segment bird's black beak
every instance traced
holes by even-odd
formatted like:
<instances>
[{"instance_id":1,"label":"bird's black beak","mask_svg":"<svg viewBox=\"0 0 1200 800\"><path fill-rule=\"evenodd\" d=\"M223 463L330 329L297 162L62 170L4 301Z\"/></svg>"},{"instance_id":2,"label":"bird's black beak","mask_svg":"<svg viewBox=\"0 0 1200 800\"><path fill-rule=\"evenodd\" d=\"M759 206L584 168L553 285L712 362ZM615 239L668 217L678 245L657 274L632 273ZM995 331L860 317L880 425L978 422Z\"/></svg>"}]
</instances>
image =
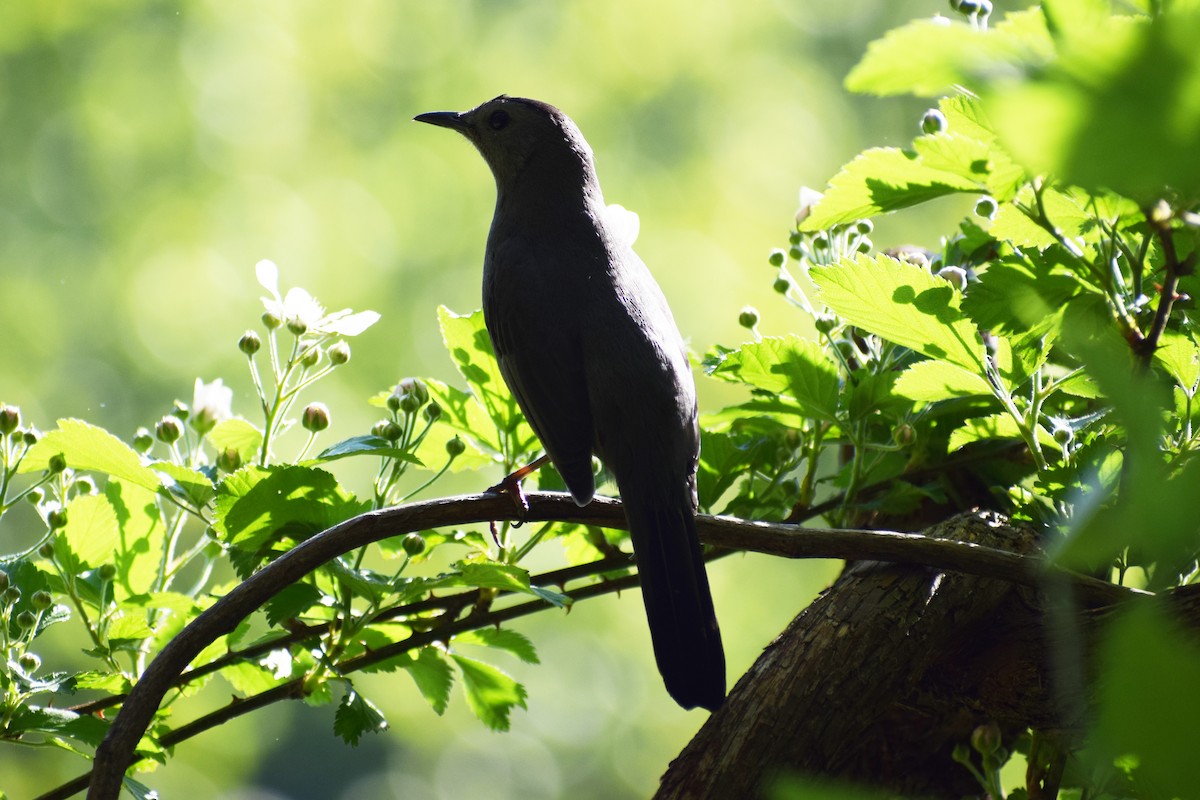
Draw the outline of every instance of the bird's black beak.
<instances>
[{"instance_id":1,"label":"bird's black beak","mask_svg":"<svg viewBox=\"0 0 1200 800\"><path fill-rule=\"evenodd\" d=\"M467 129L468 125L465 119L465 114L458 112L443 111L439 112L430 112L420 114L414 117L415 121L426 123L463 132Z\"/></svg>"}]
</instances>

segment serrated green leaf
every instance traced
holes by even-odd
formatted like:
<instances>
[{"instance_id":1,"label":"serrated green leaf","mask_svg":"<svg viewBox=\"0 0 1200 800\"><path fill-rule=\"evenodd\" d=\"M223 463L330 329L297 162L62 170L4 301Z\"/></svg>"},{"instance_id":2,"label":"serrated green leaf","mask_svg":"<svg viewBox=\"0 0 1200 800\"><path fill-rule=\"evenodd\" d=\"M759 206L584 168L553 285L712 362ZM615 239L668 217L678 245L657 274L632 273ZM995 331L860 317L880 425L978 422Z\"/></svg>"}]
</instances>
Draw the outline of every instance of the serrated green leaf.
<instances>
[{"instance_id":1,"label":"serrated green leaf","mask_svg":"<svg viewBox=\"0 0 1200 800\"><path fill-rule=\"evenodd\" d=\"M558 608L568 608L573 604L574 600L569 596L544 586L532 585L529 590L529 593Z\"/></svg>"},{"instance_id":2,"label":"serrated green leaf","mask_svg":"<svg viewBox=\"0 0 1200 800\"><path fill-rule=\"evenodd\" d=\"M81 715L65 709L35 706L30 705L19 707L6 727L7 731L14 733L38 733L52 735L65 736L94 747L99 745L107 731L110 723L90 715Z\"/></svg>"},{"instance_id":3,"label":"serrated green leaf","mask_svg":"<svg viewBox=\"0 0 1200 800\"><path fill-rule=\"evenodd\" d=\"M973 373L983 374L984 350L974 327L960 309L961 295L947 282L918 267L906 264L887 256L859 256L852 260L845 259L833 266L813 268L809 273L820 290L820 298L845 320L885 339L917 351L929 357L955 364Z\"/></svg>"},{"instance_id":4,"label":"serrated green leaf","mask_svg":"<svg viewBox=\"0 0 1200 800\"><path fill-rule=\"evenodd\" d=\"M242 697L250 697L273 688L281 683L283 679L276 678L272 671L256 663L240 661L222 668L219 673L238 695Z\"/></svg>"},{"instance_id":5,"label":"serrated green leaf","mask_svg":"<svg viewBox=\"0 0 1200 800\"><path fill-rule=\"evenodd\" d=\"M897 380L895 388L896 393L915 401L924 402L933 402L960 397L983 395L989 395L993 393L990 386L982 376L965 370L959 366L943 361L927 360L915 363L906 369Z\"/></svg>"},{"instance_id":6,"label":"serrated green leaf","mask_svg":"<svg viewBox=\"0 0 1200 800\"><path fill-rule=\"evenodd\" d=\"M962 309L979 327L1003 333L1022 332L1033 328L1065 306L1070 299L1086 289L1078 279L1048 259L1037 258L1008 257L991 263L978 274L978 282L970 285L962 303Z\"/></svg>"},{"instance_id":7,"label":"serrated green leaf","mask_svg":"<svg viewBox=\"0 0 1200 800\"><path fill-rule=\"evenodd\" d=\"M212 479L200 471L165 461L156 461L150 467L160 475L164 489L187 503L194 508L203 508L216 495Z\"/></svg>"},{"instance_id":8,"label":"serrated green leaf","mask_svg":"<svg viewBox=\"0 0 1200 800\"><path fill-rule=\"evenodd\" d=\"M485 628L477 630L468 631L455 637L454 644L468 644L494 648L506 651L527 663L536 664L540 662L533 644L528 638L516 631L505 628Z\"/></svg>"},{"instance_id":9,"label":"serrated green leaf","mask_svg":"<svg viewBox=\"0 0 1200 800\"><path fill-rule=\"evenodd\" d=\"M298 582L290 585L275 595L265 606L265 611L268 624L275 626L284 620L300 616L305 611L318 602L324 595L316 586L306 582Z\"/></svg>"},{"instance_id":10,"label":"serrated green leaf","mask_svg":"<svg viewBox=\"0 0 1200 800\"><path fill-rule=\"evenodd\" d=\"M24 473L46 469L50 458L61 453L71 469L90 470L114 476L151 490L159 490L161 482L155 472L141 463L141 459L135 451L108 431L78 419L61 419L58 428L43 435L23 459L18 471Z\"/></svg>"},{"instance_id":11,"label":"serrated green leaf","mask_svg":"<svg viewBox=\"0 0 1200 800\"><path fill-rule=\"evenodd\" d=\"M506 731L510 726L510 712L515 707L525 708L527 693L523 686L499 669L491 665L459 655L451 655L460 670L468 705L478 718L493 730Z\"/></svg>"},{"instance_id":12,"label":"serrated green leaf","mask_svg":"<svg viewBox=\"0 0 1200 800\"><path fill-rule=\"evenodd\" d=\"M948 450L952 452L972 442L1002 439L1022 439L1019 427L1011 415L1001 412L990 416L970 418L964 421L963 425L952 433L949 440ZM1057 448L1058 446L1050 432L1039 425L1036 430L1039 442L1044 447Z\"/></svg>"},{"instance_id":13,"label":"serrated green leaf","mask_svg":"<svg viewBox=\"0 0 1200 800\"><path fill-rule=\"evenodd\" d=\"M1009 14L999 25L988 31L940 18L919 20L890 31L882 38L871 43L862 59L847 76L845 84L850 91L885 96L903 94L932 97L942 94L957 85L971 85L979 74L1002 68L1009 63L1033 60L1047 55L1053 48L1037 10Z\"/></svg>"},{"instance_id":14,"label":"serrated green leaf","mask_svg":"<svg viewBox=\"0 0 1200 800\"><path fill-rule=\"evenodd\" d=\"M410 663L404 665L422 695L430 704L437 715L443 715L448 704L450 692L454 680L451 666L444 657L441 651L434 647L423 647Z\"/></svg>"},{"instance_id":15,"label":"serrated green leaf","mask_svg":"<svg viewBox=\"0 0 1200 800\"><path fill-rule=\"evenodd\" d=\"M262 442L262 433L247 421L239 418L231 418L220 422L204 436L219 454L229 448L237 451L243 463L251 463L257 460Z\"/></svg>"},{"instance_id":16,"label":"serrated green leaf","mask_svg":"<svg viewBox=\"0 0 1200 800\"><path fill-rule=\"evenodd\" d=\"M915 152L891 148L872 148L861 153L832 178L828 189L799 228L804 231L815 231L915 205L955 193L981 191L979 183L955 174L923 165Z\"/></svg>"},{"instance_id":17,"label":"serrated green leaf","mask_svg":"<svg viewBox=\"0 0 1200 800\"><path fill-rule=\"evenodd\" d=\"M264 545L286 537L300 541L368 510L369 504L361 502L340 486L334 476L322 470L300 466L273 466L265 468L250 466L227 476L218 489L214 528L223 541L245 550L256 551Z\"/></svg>"},{"instance_id":18,"label":"serrated green leaf","mask_svg":"<svg viewBox=\"0 0 1200 800\"><path fill-rule=\"evenodd\" d=\"M526 593L530 592L529 572L519 566L495 563L463 563L459 565L462 581L465 585L483 588L492 588L507 591Z\"/></svg>"},{"instance_id":19,"label":"serrated green leaf","mask_svg":"<svg viewBox=\"0 0 1200 800\"><path fill-rule=\"evenodd\" d=\"M363 734L387 731L388 723L381 710L351 687L341 701L335 714L334 725L334 732L348 744L357 745Z\"/></svg>"},{"instance_id":20,"label":"serrated green leaf","mask_svg":"<svg viewBox=\"0 0 1200 800\"><path fill-rule=\"evenodd\" d=\"M350 437L323 450L311 463L316 463L332 461L352 456L371 456L391 458L422 466L420 460L412 454L395 446L386 439L372 434Z\"/></svg>"},{"instance_id":21,"label":"serrated green leaf","mask_svg":"<svg viewBox=\"0 0 1200 800\"><path fill-rule=\"evenodd\" d=\"M118 541L118 522L116 512L104 494L78 495L69 502L67 507L68 521L59 538L62 542L75 556L83 568L97 567L112 560Z\"/></svg>"},{"instance_id":22,"label":"serrated green leaf","mask_svg":"<svg viewBox=\"0 0 1200 800\"><path fill-rule=\"evenodd\" d=\"M466 380L494 426L507 437L517 454L535 448L537 441L500 373L492 345L484 324L482 310L465 315L456 314L444 306L439 306L438 317L445 346L459 372Z\"/></svg>"},{"instance_id":23,"label":"serrated green leaf","mask_svg":"<svg viewBox=\"0 0 1200 800\"><path fill-rule=\"evenodd\" d=\"M756 342L746 344L736 350L723 354L717 364L708 371L713 376L727 381L740 382L771 393L785 395L794 400L811 416L831 421L835 419L838 402L839 376L837 366L816 343L794 335L782 337L768 337Z\"/></svg>"},{"instance_id":24,"label":"serrated green leaf","mask_svg":"<svg viewBox=\"0 0 1200 800\"><path fill-rule=\"evenodd\" d=\"M76 674L71 680L73 689L99 691L114 694L126 692L130 689L131 684L128 678L121 674L91 671L87 671Z\"/></svg>"},{"instance_id":25,"label":"serrated green leaf","mask_svg":"<svg viewBox=\"0 0 1200 800\"><path fill-rule=\"evenodd\" d=\"M1200 350L1195 341L1188 337L1171 331L1165 331L1155 353L1155 358L1167 371L1181 388L1188 392L1194 392L1200 377Z\"/></svg>"},{"instance_id":26,"label":"serrated green leaf","mask_svg":"<svg viewBox=\"0 0 1200 800\"><path fill-rule=\"evenodd\" d=\"M105 485L104 493L115 512L118 522L118 541L113 554L117 575L114 588L118 600L148 592L156 581L161 565L165 528L154 491L111 477Z\"/></svg>"}]
</instances>

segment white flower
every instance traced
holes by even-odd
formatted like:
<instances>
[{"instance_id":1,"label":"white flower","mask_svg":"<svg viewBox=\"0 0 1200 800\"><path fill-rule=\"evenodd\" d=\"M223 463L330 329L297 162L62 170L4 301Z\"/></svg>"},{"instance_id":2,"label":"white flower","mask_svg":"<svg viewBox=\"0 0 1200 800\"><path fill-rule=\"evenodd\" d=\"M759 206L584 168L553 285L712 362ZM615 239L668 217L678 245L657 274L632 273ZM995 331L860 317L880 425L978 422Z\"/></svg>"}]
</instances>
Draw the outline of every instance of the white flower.
<instances>
[{"instance_id":1,"label":"white flower","mask_svg":"<svg viewBox=\"0 0 1200 800\"><path fill-rule=\"evenodd\" d=\"M288 290L286 296L281 296L278 287L278 267L268 259L256 263L256 275L260 284L271 293L271 297L262 297L265 309L286 324L293 321L301 323L309 334L353 336L360 334L380 319L378 312L368 311L354 313L348 309L326 314L324 308L304 289L297 287Z\"/></svg>"},{"instance_id":2,"label":"white flower","mask_svg":"<svg viewBox=\"0 0 1200 800\"><path fill-rule=\"evenodd\" d=\"M823 198L823 194L806 186L802 186L799 192L799 207L796 213L796 220L797 224L802 223L810 214L813 206L817 205Z\"/></svg>"},{"instance_id":3,"label":"white flower","mask_svg":"<svg viewBox=\"0 0 1200 800\"><path fill-rule=\"evenodd\" d=\"M627 209L620 204L611 204L606 207L605 218L607 225L617 242L631 247L635 242L640 231L640 219L637 213Z\"/></svg>"},{"instance_id":4,"label":"white flower","mask_svg":"<svg viewBox=\"0 0 1200 800\"><path fill-rule=\"evenodd\" d=\"M211 430L217 423L232 417L232 406L233 390L225 386L221 378L207 384L197 377L195 383L192 407L189 419L191 426L203 435Z\"/></svg>"}]
</instances>

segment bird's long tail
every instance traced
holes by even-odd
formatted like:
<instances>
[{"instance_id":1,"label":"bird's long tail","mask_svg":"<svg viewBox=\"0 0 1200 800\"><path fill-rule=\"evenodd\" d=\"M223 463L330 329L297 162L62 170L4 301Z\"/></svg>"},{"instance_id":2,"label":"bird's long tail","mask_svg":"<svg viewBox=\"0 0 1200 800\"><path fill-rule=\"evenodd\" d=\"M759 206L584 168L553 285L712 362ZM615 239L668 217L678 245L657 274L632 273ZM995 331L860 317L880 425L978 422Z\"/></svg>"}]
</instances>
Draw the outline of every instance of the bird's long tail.
<instances>
[{"instance_id":1,"label":"bird's long tail","mask_svg":"<svg viewBox=\"0 0 1200 800\"><path fill-rule=\"evenodd\" d=\"M668 693L684 708L702 707L714 711L724 702L726 684L725 663L722 643L695 523L691 492L685 485L666 488L653 486L654 480L627 481L620 487L630 529L655 656Z\"/></svg>"}]
</instances>

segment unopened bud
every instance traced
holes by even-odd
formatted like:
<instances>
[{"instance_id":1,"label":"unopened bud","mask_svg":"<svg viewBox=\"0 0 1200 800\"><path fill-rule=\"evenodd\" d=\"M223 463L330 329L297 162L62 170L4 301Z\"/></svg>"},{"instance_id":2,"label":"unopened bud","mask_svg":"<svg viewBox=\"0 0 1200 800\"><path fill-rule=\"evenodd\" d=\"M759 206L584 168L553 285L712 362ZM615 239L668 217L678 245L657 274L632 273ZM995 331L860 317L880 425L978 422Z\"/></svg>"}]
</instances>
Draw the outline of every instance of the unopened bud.
<instances>
[{"instance_id":1,"label":"unopened bud","mask_svg":"<svg viewBox=\"0 0 1200 800\"><path fill-rule=\"evenodd\" d=\"M904 446L908 446L912 444L916 441L916 432L912 425L905 423L901 423L894 428L892 434L892 439L897 445Z\"/></svg>"},{"instance_id":2,"label":"unopened bud","mask_svg":"<svg viewBox=\"0 0 1200 800\"><path fill-rule=\"evenodd\" d=\"M315 402L308 405L304 410L302 416L302 426L313 434L327 429L330 423L330 412L325 404L319 402Z\"/></svg>"},{"instance_id":3,"label":"unopened bud","mask_svg":"<svg viewBox=\"0 0 1200 800\"><path fill-rule=\"evenodd\" d=\"M252 356L256 354L261 347L261 339L256 332L248 330L241 337L238 342L238 347L241 352L248 356Z\"/></svg>"},{"instance_id":4,"label":"unopened bud","mask_svg":"<svg viewBox=\"0 0 1200 800\"><path fill-rule=\"evenodd\" d=\"M930 109L925 112L922 118L920 126L923 133L928 134L935 134L946 130L947 126L947 121L943 113L937 109Z\"/></svg>"},{"instance_id":5,"label":"unopened bud","mask_svg":"<svg viewBox=\"0 0 1200 800\"><path fill-rule=\"evenodd\" d=\"M993 721L975 728L971 735L971 745L975 750L983 755L989 755L995 753L1002 745L1002 733L998 725Z\"/></svg>"},{"instance_id":6,"label":"unopened bud","mask_svg":"<svg viewBox=\"0 0 1200 800\"><path fill-rule=\"evenodd\" d=\"M791 289L791 282L786 278L782 276L776 278L772 285L774 291L780 294L785 294Z\"/></svg>"},{"instance_id":7,"label":"unopened bud","mask_svg":"<svg viewBox=\"0 0 1200 800\"><path fill-rule=\"evenodd\" d=\"M19 600L22 594L18 586L8 586L0 596L0 600L5 605L13 605Z\"/></svg>"},{"instance_id":8,"label":"unopened bud","mask_svg":"<svg viewBox=\"0 0 1200 800\"><path fill-rule=\"evenodd\" d=\"M759 321L759 312L753 307L749 306L745 306L739 314L738 321L741 326L748 329L752 329L756 327Z\"/></svg>"},{"instance_id":9,"label":"unopened bud","mask_svg":"<svg viewBox=\"0 0 1200 800\"><path fill-rule=\"evenodd\" d=\"M75 478L70 487L71 491L79 495L91 495L97 493L97 488L95 483L91 476L83 475Z\"/></svg>"},{"instance_id":10,"label":"unopened bud","mask_svg":"<svg viewBox=\"0 0 1200 800\"><path fill-rule=\"evenodd\" d=\"M7 572L0 570L0 593L4 592L8 588L10 584L10 578Z\"/></svg>"},{"instance_id":11,"label":"unopened bud","mask_svg":"<svg viewBox=\"0 0 1200 800\"><path fill-rule=\"evenodd\" d=\"M24 630L32 629L36 624L37 620L36 615L32 612L28 610L23 610L17 615L16 620L18 627Z\"/></svg>"},{"instance_id":12,"label":"unopened bud","mask_svg":"<svg viewBox=\"0 0 1200 800\"><path fill-rule=\"evenodd\" d=\"M936 275L954 286L960 291L965 290L967 285L967 274L965 270L957 266L946 266L939 270Z\"/></svg>"},{"instance_id":13,"label":"unopened bud","mask_svg":"<svg viewBox=\"0 0 1200 800\"><path fill-rule=\"evenodd\" d=\"M38 553L42 558L51 559L54 557L54 547L52 541L46 541L39 546Z\"/></svg>"},{"instance_id":14,"label":"unopened bud","mask_svg":"<svg viewBox=\"0 0 1200 800\"><path fill-rule=\"evenodd\" d=\"M869 237L863 236L859 241L856 249L858 253L866 254L870 252L873 246L873 242Z\"/></svg>"},{"instance_id":15,"label":"unopened bud","mask_svg":"<svg viewBox=\"0 0 1200 800\"><path fill-rule=\"evenodd\" d=\"M418 533L413 532L404 536L402 540L402 546L406 554L414 557L420 555L426 549L426 543L423 537Z\"/></svg>"},{"instance_id":16,"label":"unopened bud","mask_svg":"<svg viewBox=\"0 0 1200 800\"><path fill-rule=\"evenodd\" d=\"M46 520L50 529L55 530L60 529L66 526L68 519L68 513L65 508L51 509L47 514Z\"/></svg>"},{"instance_id":17,"label":"unopened bud","mask_svg":"<svg viewBox=\"0 0 1200 800\"><path fill-rule=\"evenodd\" d=\"M399 439L403 432L402 428L392 420L381 420L374 425L371 430L372 434L393 443Z\"/></svg>"},{"instance_id":18,"label":"unopened bud","mask_svg":"<svg viewBox=\"0 0 1200 800\"><path fill-rule=\"evenodd\" d=\"M433 422L437 421L442 415L443 411L442 407L436 402L431 402L425 407L424 414L428 421Z\"/></svg>"},{"instance_id":19,"label":"unopened bud","mask_svg":"<svg viewBox=\"0 0 1200 800\"><path fill-rule=\"evenodd\" d=\"M61 453L57 453L49 457L47 464L48 471L52 474L58 474L63 472L67 466L66 457Z\"/></svg>"},{"instance_id":20,"label":"unopened bud","mask_svg":"<svg viewBox=\"0 0 1200 800\"><path fill-rule=\"evenodd\" d=\"M31 674L35 672L40 668L42 663L40 657L34 653L26 652L19 657L18 662L21 667L26 673Z\"/></svg>"},{"instance_id":21,"label":"unopened bud","mask_svg":"<svg viewBox=\"0 0 1200 800\"><path fill-rule=\"evenodd\" d=\"M7 435L15 431L20 426L20 412L18 407L7 405L0 405L0 434Z\"/></svg>"},{"instance_id":22,"label":"unopened bud","mask_svg":"<svg viewBox=\"0 0 1200 800\"><path fill-rule=\"evenodd\" d=\"M30 599L32 605L35 610L43 611L47 609L52 605L53 601L51 594L48 591L40 590L33 593Z\"/></svg>"},{"instance_id":23,"label":"unopened bud","mask_svg":"<svg viewBox=\"0 0 1200 800\"><path fill-rule=\"evenodd\" d=\"M25 445L30 447L36 444L41 437L40 432L33 428L31 428L22 432L22 440Z\"/></svg>"},{"instance_id":24,"label":"unopened bud","mask_svg":"<svg viewBox=\"0 0 1200 800\"><path fill-rule=\"evenodd\" d=\"M140 427L136 430L132 443L135 450L140 453L147 453L153 445L154 441L154 436L146 427Z\"/></svg>"},{"instance_id":25,"label":"unopened bud","mask_svg":"<svg viewBox=\"0 0 1200 800\"><path fill-rule=\"evenodd\" d=\"M274 314L270 312L266 312L262 315L261 320L265 328L269 331L273 331L279 328L282 324L282 320Z\"/></svg>"},{"instance_id":26,"label":"unopened bud","mask_svg":"<svg viewBox=\"0 0 1200 800\"><path fill-rule=\"evenodd\" d=\"M786 261L787 255L782 249L773 249L769 255L768 262L775 267L781 267Z\"/></svg>"},{"instance_id":27,"label":"unopened bud","mask_svg":"<svg viewBox=\"0 0 1200 800\"><path fill-rule=\"evenodd\" d=\"M318 363L321 357L321 350L317 347L311 347L302 354L300 360L300 364L305 368L312 368Z\"/></svg>"},{"instance_id":28,"label":"unopened bud","mask_svg":"<svg viewBox=\"0 0 1200 800\"><path fill-rule=\"evenodd\" d=\"M428 388L421 379L409 377L400 381L393 393L398 399L399 409L407 414L416 413L429 399Z\"/></svg>"},{"instance_id":29,"label":"unopened bud","mask_svg":"<svg viewBox=\"0 0 1200 800\"><path fill-rule=\"evenodd\" d=\"M349 362L351 355L351 350L348 344L343 341L339 341L328 348L327 353L331 363L335 366L339 366Z\"/></svg>"},{"instance_id":30,"label":"unopened bud","mask_svg":"<svg viewBox=\"0 0 1200 800\"><path fill-rule=\"evenodd\" d=\"M1052 434L1056 442L1061 445L1066 445L1073 441L1074 435L1074 431L1070 424L1063 420L1059 420L1054 423Z\"/></svg>"},{"instance_id":31,"label":"unopened bud","mask_svg":"<svg viewBox=\"0 0 1200 800\"><path fill-rule=\"evenodd\" d=\"M190 414L189 407L184 403L182 401L176 400L173 405L171 416L173 416L180 420L187 420Z\"/></svg>"},{"instance_id":32,"label":"unopened bud","mask_svg":"<svg viewBox=\"0 0 1200 800\"><path fill-rule=\"evenodd\" d=\"M828 235L823 231L812 238L812 245L814 250L821 251L828 249L829 245Z\"/></svg>"},{"instance_id":33,"label":"unopened bud","mask_svg":"<svg viewBox=\"0 0 1200 800\"><path fill-rule=\"evenodd\" d=\"M109 582L115 579L117 573L117 569L115 565L111 563L105 563L99 569L99 577L104 581Z\"/></svg>"},{"instance_id":34,"label":"unopened bud","mask_svg":"<svg viewBox=\"0 0 1200 800\"><path fill-rule=\"evenodd\" d=\"M462 439L457 435L447 441L445 447L447 453L452 459L456 458L466 450L466 446Z\"/></svg>"},{"instance_id":35,"label":"unopened bud","mask_svg":"<svg viewBox=\"0 0 1200 800\"><path fill-rule=\"evenodd\" d=\"M165 416L155 425L155 435L158 440L167 444L171 444L178 440L183 434L183 428L178 418L174 416Z\"/></svg>"},{"instance_id":36,"label":"unopened bud","mask_svg":"<svg viewBox=\"0 0 1200 800\"><path fill-rule=\"evenodd\" d=\"M308 329L307 323L298 318L287 319L286 326L291 333L298 337L304 335Z\"/></svg>"},{"instance_id":37,"label":"unopened bud","mask_svg":"<svg viewBox=\"0 0 1200 800\"><path fill-rule=\"evenodd\" d=\"M861 219L854 225L857 232L863 235L869 235L873 230L873 222L869 219Z\"/></svg>"},{"instance_id":38,"label":"unopened bud","mask_svg":"<svg viewBox=\"0 0 1200 800\"><path fill-rule=\"evenodd\" d=\"M993 218L996 212L998 207L996 202L993 198L984 196L978 199L974 207L974 213L978 216L989 220Z\"/></svg>"},{"instance_id":39,"label":"unopened bud","mask_svg":"<svg viewBox=\"0 0 1200 800\"><path fill-rule=\"evenodd\" d=\"M814 327L819 333L827 335L833 331L837 324L837 317L827 314L818 314L814 319Z\"/></svg>"},{"instance_id":40,"label":"unopened bud","mask_svg":"<svg viewBox=\"0 0 1200 800\"><path fill-rule=\"evenodd\" d=\"M242 460L241 455L237 448L229 447L218 453L216 460L218 468L226 472L233 472L239 469L242 464Z\"/></svg>"}]
</instances>

